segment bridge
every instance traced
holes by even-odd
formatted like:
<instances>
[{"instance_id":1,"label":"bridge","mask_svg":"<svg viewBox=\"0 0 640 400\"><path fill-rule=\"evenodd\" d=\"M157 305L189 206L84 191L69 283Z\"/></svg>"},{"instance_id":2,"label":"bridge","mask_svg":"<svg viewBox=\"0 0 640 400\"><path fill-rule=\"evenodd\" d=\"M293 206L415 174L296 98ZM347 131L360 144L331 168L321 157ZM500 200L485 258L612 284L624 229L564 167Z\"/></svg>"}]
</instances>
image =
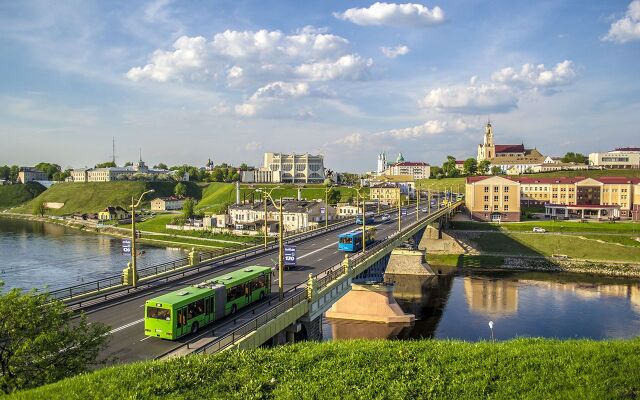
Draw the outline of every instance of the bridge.
<instances>
[{"instance_id":1,"label":"bridge","mask_svg":"<svg viewBox=\"0 0 640 400\"><path fill-rule=\"evenodd\" d=\"M347 257L337 250L337 234L353 229L353 221L341 222L327 230L321 229L288 238L287 243L296 243L298 248L298 266L285 272L283 285L285 289L284 299L280 301L277 294L277 278L273 280L273 294L266 299L208 326L196 335L188 335L173 342L143 335L143 309L145 300L179 288L221 275L238 268L251 265L274 265L277 249L275 244L262 248L254 248L204 261L194 260L193 256L144 279L136 289L115 284L111 289L85 288L82 294L64 289L57 296L65 290L68 294L63 299L71 306L85 311L90 321L99 321L112 327L110 344L104 354L123 362L153 359L196 353L211 353L230 348L252 348L268 343L278 343L300 339L321 338L321 316L336 301L350 290L352 280L364 277L369 271L384 270L392 250L408 242L415 244L419 242L428 225L440 225L463 203L460 201L424 214L412 207L402 219L400 232L395 214L389 221L377 224L377 241L363 252Z\"/></svg>"}]
</instances>

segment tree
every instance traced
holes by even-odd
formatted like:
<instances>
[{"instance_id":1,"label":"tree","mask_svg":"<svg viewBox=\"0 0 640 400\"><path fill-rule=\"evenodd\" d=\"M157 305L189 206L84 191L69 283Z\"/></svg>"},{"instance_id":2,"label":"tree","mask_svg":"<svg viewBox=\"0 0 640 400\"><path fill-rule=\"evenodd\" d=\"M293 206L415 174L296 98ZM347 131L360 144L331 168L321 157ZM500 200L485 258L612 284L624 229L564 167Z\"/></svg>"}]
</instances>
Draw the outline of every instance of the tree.
<instances>
[{"instance_id":1,"label":"tree","mask_svg":"<svg viewBox=\"0 0 640 400\"><path fill-rule=\"evenodd\" d=\"M476 159L474 158L469 158L464 161L463 168L463 170L465 175L472 175L476 173L477 172L478 164Z\"/></svg>"},{"instance_id":2,"label":"tree","mask_svg":"<svg viewBox=\"0 0 640 400\"><path fill-rule=\"evenodd\" d=\"M181 183L177 183L174 188L174 195L177 197L184 197L186 194L187 189L185 184Z\"/></svg>"},{"instance_id":3,"label":"tree","mask_svg":"<svg viewBox=\"0 0 640 400\"><path fill-rule=\"evenodd\" d=\"M480 174L486 174L489 172L490 168L490 161L488 160L483 160L479 162L477 168L477 173Z\"/></svg>"},{"instance_id":4,"label":"tree","mask_svg":"<svg viewBox=\"0 0 640 400\"><path fill-rule=\"evenodd\" d=\"M490 171L492 175L498 175L502 174L502 169L498 166L492 166L490 170Z\"/></svg>"},{"instance_id":5,"label":"tree","mask_svg":"<svg viewBox=\"0 0 640 400\"><path fill-rule=\"evenodd\" d=\"M194 207L195 203L193 199L189 198L184 201L183 206L183 215L185 219L191 218L194 214Z\"/></svg>"},{"instance_id":6,"label":"tree","mask_svg":"<svg viewBox=\"0 0 640 400\"><path fill-rule=\"evenodd\" d=\"M440 173L440 175L442 174L442 170L440 167L436 166L431 166L430 171L430 177L434 178L438 176Z\"/></svg>"},{"instance_id":7,"label":"tree","mask_svg":"<svg viewBox=\"0 0 640 400\"><path fill-rule=\"evenodd\" d=\"M245 163L242 163L239 168L242 171L247 171L249 170L249 166Z\"/></svg>"},{"instance_id":8,"label":"tree","mask_svg":"<svg viewBox=\"0 0 640 400\"><path fill-rule=\"evenodd\" d=\"M0 179L9 180L10 178L10 167L7 165L3 165L5 166L0 166Z\"/></svg>"},{"instance_id":9,"label":"tree","mask_svg":"<svg viewBox=\"0 0 640 400\"><path fill-rule=\"evenodd\" d=\"M155 169L157 169L168 170L168 166L166 164L162 163L158 163L158 164L152 167Z\"/></svg>"},{"instance_id":10,"label":"tree","mask_svg":"<svg viewBox=\"0 0 640 400\"><path fill-rule=\"evenodd\" d=\"M43 162L36 164L35 168L40 171L47 173L47 179L51 180L52 178L55 173L61 171L61 167L59 165L51 163Z\"/></svg>"},{"instance_id":11,"label":"tree","mask_svg":"<svg viewBox=\"0 0 640 400\"><path fill-rule=\"evenodd\" d=\"M129 161L125 163L124 166L124 167L133 166L133 163Z\"/></svg>"},{"instance_id":12,"label":"tree","mask_svg":"<svg viewBox=\"0 0 640 400\"><path fill-rule=\"evenodd\" d=\"M44 202L42 199L37 199L39 200L36 200L33 206L33 214L42 217L44 216L46 209Z\"/></svg>"},{"instance_id":13,"label":"tree","mask_svg":"<svg viewBox=\"0 0 640 400\"><path fill-rule=\"evenodd\" d=\"M54 382L89 370L90 366L102 364L105 360L98 360L98 355L107 346L109 327L97 322L89 323L83 313L76 319L74 312L68 309L64 303L54 300L46 293L41 293L34 291L24 292L19 289L12 289L4 293L0 292L0 388L5 394Z\"/></svg>"},{"instance_id":14,"label":"tree","mask_svg":"<svg viewBox=\"0 0 640 400\"><path fill-rule=\"evenodd\" d=\"M456 167L456 161L455 157L449 155L448 157L447 155L447 160L443 163L442 167L442 171L446 177L456 177L459 175L459 171Z\"/></svg>"},{"instance_id":15,"label":"tree","mask_svg":"<svg viewBox=\"0 0 640 400\"><path fill-rule=\"evenodd\" d=\"M117 167L116 163L112 161L108 162L106 162L100 163L95 165L95 168L113 168Z\"/></svg>"},{"instance_id":16,"label":"tree","mask_svg":"<svg viewBox=\"0 0 640 400\"><path fill-rule=\"evenodd\" d=\"M588 160L588 157L580 153L568 152L567 152L564 157L562 157L561 161L565 163L587 164Z\"/></svg>"},{"instance_id":17,"label":"tree","mask_svg":"<svg viewBox=\"0 0 640 400\"><path fill-rule=\"evenodd\" d=\"M331 188L328 192L327 197L329 205L330 204L335 204L339 202L342 196L341 195L340 191L335 188Z\"/></svg>"},{"instance_id":18,"label":"tree","mask_svg":"<svg viewBox=\"0 0 640 400\"><path fill-rule=\"evenodd\" d=\"M10 168L10 180L13 182L17 182L18 178L19 170L19 166L15 165L12 165Z\"/></svg>"}]
</instances>

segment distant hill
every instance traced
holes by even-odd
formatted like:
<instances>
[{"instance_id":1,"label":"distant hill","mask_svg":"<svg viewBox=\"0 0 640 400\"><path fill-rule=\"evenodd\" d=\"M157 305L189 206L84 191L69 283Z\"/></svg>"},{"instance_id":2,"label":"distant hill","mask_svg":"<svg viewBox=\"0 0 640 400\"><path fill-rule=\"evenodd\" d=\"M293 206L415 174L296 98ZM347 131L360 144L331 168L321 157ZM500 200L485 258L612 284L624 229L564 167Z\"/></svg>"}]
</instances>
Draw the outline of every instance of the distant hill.
<instances>
[{"instance_id":1,"label":"distant hill","mask_svg":"<svg viewBox=\"0 0 640 400\"><path fill-rule=\"evenodd\" d=\"M31 200L39 195L47 189L44 186L36 182L30 182L26 184L17 184L0 186L0 209L5 209L17 206Z\"/></svg>"},{"instance_id":2,"label":"distant hill","mask_svg":"<svg viewBox=\"0 0 640 400\"><path fill-rule=\"evenodd\" d=\"M175 182L152 182L130 181L112 182L70 183L59 183L52 186L33 200L17 209L18 212L31 213L35 201L58 203L65 203L61 209L49 209L46 214L55 215L67 215L75 213L94 213L100 211L109 206L118 206L129 208L133 196L136 200L146 190L154 189L155 193L145 196L145 202L148 207L148 202L155 197L171 196L174 192ZM183 182L187 187L187 195L199 200L201 196L201 189L197 184L190 182Z\"/></svg>"}]
</instances>

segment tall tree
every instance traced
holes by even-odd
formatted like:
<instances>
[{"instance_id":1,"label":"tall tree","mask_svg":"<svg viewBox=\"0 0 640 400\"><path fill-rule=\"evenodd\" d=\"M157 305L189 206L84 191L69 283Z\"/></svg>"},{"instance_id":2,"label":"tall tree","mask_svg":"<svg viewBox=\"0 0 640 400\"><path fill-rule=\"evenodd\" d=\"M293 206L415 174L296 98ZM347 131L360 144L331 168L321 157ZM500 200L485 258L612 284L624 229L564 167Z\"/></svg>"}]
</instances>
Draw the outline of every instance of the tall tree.
<instances>
[{"instance_id":1,"label":"tall tree","mask_svg":"<svg viewBox=\"0 0 640 400\"><path fill-rule=\"evenodd\" d=\"M502 173L502 169L498 166L492 166L490 170L492 175L501 175Z\"/></svg>"},{"instance_id":2,"label":"tall tree","mask_svg":"<svg viewBox=\"0 0 640 400\"><path fill-rule=\"evenodd\" d=\"M580 153L568 152L567 152L564 157L562 157L561 161L565 163L587 164L588 160L588 157Z\"/></svg>"},{"instance_id":3,"label":"tall tree","mask_svg":"<svg viewBox=\"0 0 640 400\"><path fill-rule=\"evenodd\" d=\"M47 173L47 177L50 181L52 179L53 175L57 172L61 171L61 167L59 165L51 163L43 162L36 164L35 168L40 171Z\"/></svg>"},{"instance_id":4,"label":"tall tree","mask_svg":"<svg viewBox=\"0 0 640 400\"><path fill-rule=\"evenodd\" d=\"M158 164L152 167L155 169L169 170L168 169L168 168L166 164L162 163L158 163Z\"/></svg>"},{"instance_id":5,"label":"tall tree","mask_svg":"<svg viewBox=\"0 0 640 400\"><path fill-rule=\"evenodd\" d=\"M32 211L34 215L39 215L37 216L43 217L46 211L46 208L43 200L41 199L37 199L33 205L33 207Z\"/></svg>"},{"instance_id":6,"label":"tall tree","mask_svg":"<svg viewBox=\"0 0 640 400\"><path fill-rule=\"evenodd\" d=\"M112 161L108 161L110 162L106 162L100 163L95 165L95 168L113 168L117 167L116 163Z\"/></svg>"},{"instance_id":7,"label":"tall tree","mask_svg":"<svg viewBox=\"0 0 640 400\"><path fill-rule=\"evenodd\" d=\"M477 172L478 164L476 159L474 158L469 158L464 161L463 167L463 171L465 175L472 175L476 173Z\"/></svg>"},{"instance_id":8,"label":"tall tree","mask_svg":"<svg viewBox=\"0 0 640 400\"><path fill-rule=\"evenodd\" d=\"M488 160L483 160L478 163L477 172L479 174L486 174L489 172L490 168L490 161Z\"/></svg>"},{"instance_id":9,"label":"tall tree","mask_svg":"<svg viewBox=\"0 0 640 400\"><path fill-rule=\"evenodd\" d=\"M443 163L442 167L442 171L446 177L455 177L459 175L459 171L456 167L456 158L450 155L448 157L447 155L447 160Z\"/></svg>"},{"instance_id":10,"label":"tall tree","mask_svg":"<svg viewBox=\"0 0 640 400\"><path fill-rule=\"evenodd\" d=\"M83 313L78 317L61 302L52 299L48 294L34 291L24 292L19 289L12 289L2 294L0 282L0 388L5 394L50 383L87 371L93 365L101 364L104 360L98 360L99 353L105 348L108 340L109 327L97 322L89 323Z\"/></svg>"},{"instance_id":11,"label":"tall tree","mask_svg":"<svg viewBox=\"0 0 640 400\"><path fill-rule=\"evenodd\" d=\"M10 168L10 175L9 179L14 182L17 182L18 178L19 170L19 166L15 165L12 165Z\"/></svg>"},{"instance_id":12,"label":"tall tree","mask_svg":"<svg viewBox=\"0 0 640 400\"><path fill-rule=\"evenodd\" d=\"M174 188L174 195L177 197L183 197L186 195L187 189L186 185L180 182L176 184Z\"/></svg>"},{"instance_id":13,"label":"tall tree","mask_svg":"<svg viewBox=\"0 0 640 400\"><path fill-rule=\"evenodd\" d=\"M183 206L183 215L185 219L191 218L194 214L194 209L195 203L193 199L189 198L184 201Z\"/></svg>"},{"instance_id":14,"label":"tall tree","mask_svg":"<svg viewBox=\"0 0 640 400\"><path fill-rule=\"evenodd\" d=\"M328 193L327 195L328 203L331 204L335 204L339 202L341 198L341 194L340 191L335 188L331 188Z\"/></svg>"}]
</instances>

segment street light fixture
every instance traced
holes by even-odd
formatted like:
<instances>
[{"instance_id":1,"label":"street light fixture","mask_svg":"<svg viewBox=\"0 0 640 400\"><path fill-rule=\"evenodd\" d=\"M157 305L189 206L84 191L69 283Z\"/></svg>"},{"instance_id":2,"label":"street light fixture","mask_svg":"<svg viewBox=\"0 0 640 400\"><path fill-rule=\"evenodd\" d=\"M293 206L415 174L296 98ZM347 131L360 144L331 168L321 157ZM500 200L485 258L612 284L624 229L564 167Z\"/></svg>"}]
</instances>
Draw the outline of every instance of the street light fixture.
<instances>
[{"instance_id":1,"label":"street light fixture","mask_svg":"<svg viewBox=\"0 0 640 400\"><path fill-rule=\"evenodd\" d=\"M329 210L328 195L329 191L332 189L332 185L329 184L325 189L325 230L329 229L328 228L328 214Z\"/></svg>"},{"instance_id":2,"label":"street light fixture","mask_svg":"<svg viewBox=\"0 0 640 400\"><path fill-rule=\"evenodd\" d=\"M145 194L149 193L153 193L156 191L152 189L142 193L138 200L134 205L134 198L132 195L131 202L132 200L131 209L132 207L131 216L132 221L131 226L132 228L131 233L132 237L131 242L131 254L132 258L131 267L131 282L133 287L135 288L137 284L137 264L136 245L135 214L135 210L140 204Z\"/></svg>"},{"instance_id":3,"label":"street light fixture","mask_svg":"<svg viewBox=\"0 0 640 400\"><path fill-rule=\"evenodd\" d=\"M271 197L270 195L273 190L281 188L278 186L274 186L268 193L268 194L261 189L259 189L259 188L254 191L258 192L263 193L264 213L264 249L266 250L268 246L268 236L267 217L268 213L267 206L267 196ZM275 202L274 205L275 207Z\"/></svg>"},{"instance_id":4,"label":"street light fixture","mask_svg":"<svg viewBox=\"0 0 640 400\"><path fill-rule=\"evenodd\" d=\"M276 206L275 202L271 195L271 192L280 187L276 186L268 192L258 189L255 191L262 193L271 200L274 205L279 211L279 227L278 231L279 243L278 268L278 277L279 299L283 301L284 295L283 287L284 255L284 243L283 220L283 212L282 197L280 197L279 202L279 206ZM265 227L266 225L266 211L265 212ZM266 201L265 202L265 210L266 210ZM265 238L266 236L266 228L265 230Z\"/></svg>"}]
</instances>

